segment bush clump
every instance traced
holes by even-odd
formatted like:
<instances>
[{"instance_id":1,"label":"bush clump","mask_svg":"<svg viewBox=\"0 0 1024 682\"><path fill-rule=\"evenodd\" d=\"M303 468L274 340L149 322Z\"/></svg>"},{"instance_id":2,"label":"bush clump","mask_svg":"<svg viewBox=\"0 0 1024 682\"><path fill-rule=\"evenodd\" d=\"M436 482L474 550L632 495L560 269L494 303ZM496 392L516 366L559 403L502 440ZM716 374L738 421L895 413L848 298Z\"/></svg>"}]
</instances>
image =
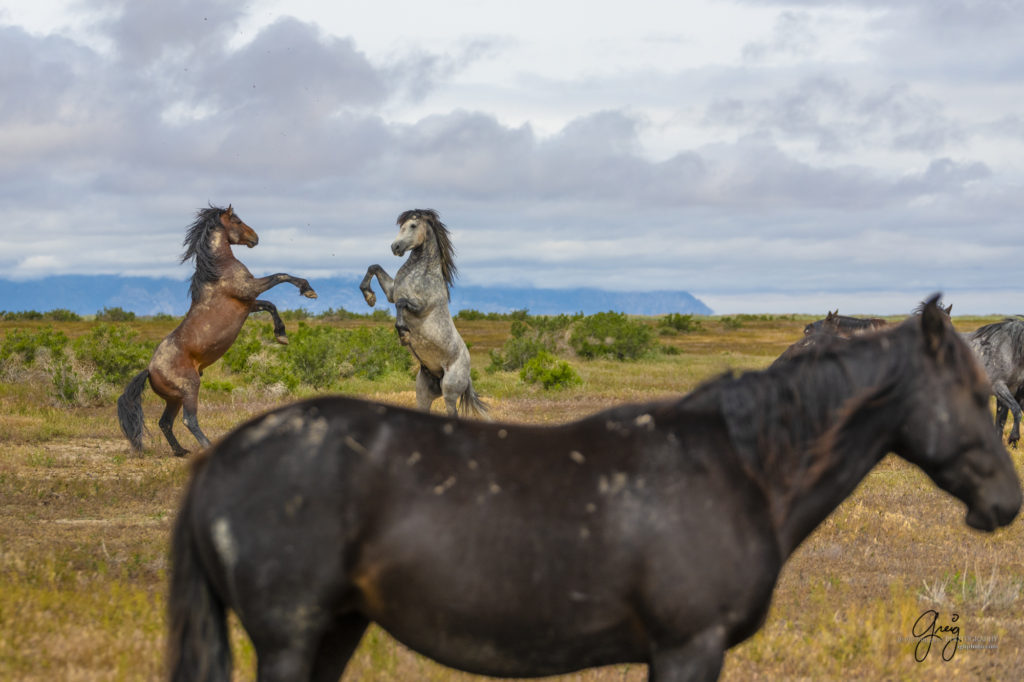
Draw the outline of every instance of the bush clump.
<instances>
[{"instance_id":1,"label":"bush clump","mask_svg":"<svg viewBox=\"0 0 1024 682\"><path fill-rule=\"evenodd\" d=\"M692 314L669 313L658 321L659 330L663 333L672 333L681 332L686 333L698 331L703 331L703 324Z\"/></svg>"},{"instance_id":2,"label":"bush clump","mask_svg":"<svg viewBox=\"0 0 1024 682\"><path fill-rule=\"evenodd\" d=\"M0 361L6 373L14 371L36 377L42 381L49 381L51 397L60 405L89 405L102 404L123 387L134 374L146 366L154 348L154 343L137 341L135 330L119 325L100 324L87 333L71 342L63 332L47 327L34 332L22 330L11 330L0 343Z\"/></svg>"},{"instance_id":3,"label":"bush clump","mask_svg":"<svg viewBox=\"0 0 1024 682\"><path fill-rule=\"evenodd\" d=\"M579 375L567 361L558 359L548 351L542 350L527 361L520 371L520 379L527 384L540 383L545 390L556 389L562 389L581 384L582 380Z\"/></svg>"},{"instance_id":4,"label":"bush clump","mask_svg":"<svg viewBox=\"0 0 1024 682\"><path fill-rule=\"evenodd\" d=\"M112 322L129 322L136 320L136 313L127 311L120 307L104 307L103 310L97 312L95 318L97 321Z\"/></svg>"},{"instance_id":5,"label":"bush clump","mask_svg":"<svg viewBox=\"0 0 1024 682\"><path fill-rule=\"evenodd\" d=\"M654 347L654 337L652 329L643 323L630 320L624 313L606 312L585 317L576 324L570 337L570 343L573 349L579 356L589 359L605 357L620 360L636 360L648 353Z\"/></svg>"},{"instance_id":6,"label":"bush clump","mask_svg":"<svg viewBox=\"0 0 1024 682\"><path fill-rule=\"evenodd\" d=\"M41 349L47 349L51 355L63 354L70 339L62 332L49 327L45 327L34 332L20 329L14 329L7 333L0 344L0 362L5 362L13 357L20 360L20 364L27 366L33 365Z\"/></svg>"},{"instance_id":7,"label":"bush clump","mask_svg":"<svg viewBox=\"0 0 1024 682\"><path fill-rule=\"evenodd\" d=\"M291 392L301 385L322 389L336 385L339 379L354 376L374 380L390 372L408 371L412 362L410 354L400 345L393 330L383 327L368 327L353 329L340 329L324 325L311 326L300 322L299 327L289 334L289 345L280 346L272 342L273 336L270 324L248 324L223 359L228 369L259 385L283 384Z\"/></svg>"},{"instance_id":8,"label":"bush clump","mask_svg":"<svg viewBox=\"0 0 1024 682\"><path fill-rule=\"evenodd\" d=\"M124 384L147 365L155 348L155 343L137 341L135 331L131 328L119 325L101 324L96 326L87 334L75 339L73 345L76 358L92 367L99 381L116 385Z\"/></svg>"}]
</instances>

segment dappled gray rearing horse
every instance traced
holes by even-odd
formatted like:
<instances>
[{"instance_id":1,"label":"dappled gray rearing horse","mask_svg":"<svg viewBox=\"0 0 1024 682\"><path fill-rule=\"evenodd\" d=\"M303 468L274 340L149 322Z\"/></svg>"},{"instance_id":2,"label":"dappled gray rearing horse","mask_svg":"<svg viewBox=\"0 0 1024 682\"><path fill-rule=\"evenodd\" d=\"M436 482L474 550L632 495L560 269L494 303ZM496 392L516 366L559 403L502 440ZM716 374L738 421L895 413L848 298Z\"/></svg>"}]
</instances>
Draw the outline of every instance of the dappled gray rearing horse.
<instances>
[{"instance_id":1,"label":"dappled gray rearing horse","mask_svg":"<svg viewBox=\"0 0 1024 682\"><path fill-rule=\"evenodd\" d=\"M402 344L407 346L421 365L416 381L416 397L418 408L428 411L435 398L443 396L448 414L455 417L458 413L486 416L487 408L475 393L470 376L470 356L467 346L456 329L449 310L450 288L457 273L454 261L454 250L447 230L435 210L414 208L398 216L399 233L390 248L399 258L409 251L409 256L393 278L378 264L371 265L360 285L365 300L372 308L376 303L376 296L371 288L371 280L375 275L387 300L396 305L396 329Z\"/></svg>"},{"instance_id":2,"label":"dappled gray rearing horse","mask_svg":"<svg viewBox=\"0 0 1024 682\"><path fill-rule=\"evenodd\" d=\"M1022 410L1016 396L1024 389L1024 318L1014 317L983 326L966 336L967 342L980 360L989 378L993 392L997 400L997 410L995 423L1001 434L1007 410L1013 414L1014 423L1007 441L1013 446L1020 440L1020 425L1022 417Z\"/></svg>"}]
</instances>

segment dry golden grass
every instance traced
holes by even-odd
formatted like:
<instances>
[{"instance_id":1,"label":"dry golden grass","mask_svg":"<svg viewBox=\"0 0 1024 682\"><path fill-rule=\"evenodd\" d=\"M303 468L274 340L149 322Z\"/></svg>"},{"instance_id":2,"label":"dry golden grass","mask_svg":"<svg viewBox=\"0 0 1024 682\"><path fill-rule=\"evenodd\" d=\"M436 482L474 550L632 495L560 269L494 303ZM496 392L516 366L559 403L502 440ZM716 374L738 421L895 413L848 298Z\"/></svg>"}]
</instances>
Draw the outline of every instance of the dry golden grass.
<instances>
[{"instance_id":1,"label":"dry golden grass","mask_svg":"<svg viewBox=\"0 0 1024 682\"><path fill-rule=\"evenodd\" d=\"M0 660L0 680L158 680L162 663L168 532L186 476L185 462L171 457L155 424L162 405L151 394L144 400L149 429L145 456L132 456L116 426L112 407L63 409L52 406L43 384L23 382L0 384ZM935 487L920 471L896 458L886 459L792 557L782 574L766 624L757 635L727 653L723 680L791 679L1017 679L1024 666L1024 528L1021 520L993 535L972 531L963 524L963 505ZM487 351L500 346L508 332L508 322L459 322L480 375L476 385L498 419L534 423L560 423L614 404L681 393L720 371L762 368L799 336L809 318L746 320L736 330L711 317L701 332L658 337L681 352L635 363L573 362L585 381L581 387L550 393L522 385L513 373L486 374ZM377 628L370 629L352 662L344 680L480 680L445 668L406 650ZM231 394L208 392L201 396L201 421L210 436L221 436L241 420L280 404L283 398L238 389ZM945 625L956 612L963 642L951 661L943 661L937 646L921 664L914 660L913 622L932 607ZM404 405L414 404L411 378L393 377L381 383L353 382L345 385L346 392ZM556 679L589 682L645 679L646 667L633 664L585 671ZM251 647L237 623L232 627L237 679L252 679L255 661ZM174 323L145 322L135 325L146 338L161 338ZM90 322L58 324L70 336L88 332ZM994 318L957 319L959 329L972 329ZM0 330L35 325L2 323ZM1020 452L1013 453L1019 471L1024 465ZM224 378L215 366L207 376Z\"/></svg>"}]
</instances>

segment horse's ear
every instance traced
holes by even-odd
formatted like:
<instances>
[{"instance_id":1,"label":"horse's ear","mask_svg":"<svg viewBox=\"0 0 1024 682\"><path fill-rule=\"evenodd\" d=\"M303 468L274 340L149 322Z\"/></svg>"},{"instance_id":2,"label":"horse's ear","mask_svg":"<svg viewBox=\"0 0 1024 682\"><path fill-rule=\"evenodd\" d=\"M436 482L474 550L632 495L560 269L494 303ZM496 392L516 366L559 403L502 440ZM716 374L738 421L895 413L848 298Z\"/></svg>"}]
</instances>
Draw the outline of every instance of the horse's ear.
<instances>
[{"instance_id":1,"label":"horse's ear","mask_svg":"<svg viewBox=\"0 0 1024 682\"><path fill-rule=\"evenodd\" d=\"M926 302L922 310L921 319L921 324L926 350L932 355L937 357L947 332L947 317L938 306L939 295L935 295Z\"/></svg>"},{"instance_id":2,"label":"horse's ear","mask_svg":"<svg viewBox=\"0 0 1024 682\"><path fill-rule=\"evenodd\" d=\"M947 306L943 310L947 316L951 316L951 312L953 307L952 303Z\"/></svg>"},{"instance_id":3,"label":"horse's ear","mask_svg":"<svg viewBox=\"0 0 1024 682\"><path fill-rule=\"evenodd\" d=\"M230 203L225 212L229 215L233 215L233 207Z\"/></svg>"}]
</instances>

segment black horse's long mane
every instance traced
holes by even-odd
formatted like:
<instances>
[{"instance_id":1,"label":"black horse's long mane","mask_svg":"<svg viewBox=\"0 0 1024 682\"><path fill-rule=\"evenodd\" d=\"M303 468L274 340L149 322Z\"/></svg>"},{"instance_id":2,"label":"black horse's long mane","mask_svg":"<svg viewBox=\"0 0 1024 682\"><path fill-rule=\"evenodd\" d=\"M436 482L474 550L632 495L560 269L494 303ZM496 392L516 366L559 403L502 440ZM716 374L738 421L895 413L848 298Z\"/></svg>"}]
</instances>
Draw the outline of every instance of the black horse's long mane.
<instances>
[{"instance_id":1,"label":"black horse's long mane","mask_svg":"<svg viewBox=\"0 0 1024 682\"><path fill-rule=\"evenodd\" d=\"M411 219L416 218L425 220L430 224L437 243L440 258L442 275L446 288L450 289L458 273L454 262L455 250L450 238L448 229L440 219L438 213L432 209L412 209L404 212L398 217L397 222L399 226Z\"/></svg>"},{"instance_id":2,"label":"black horse's long mane","mask_svg":"<svg viewBox=\"0 0 1024 682\"><path fill-rule=\"evenodd\" d=\"M802 447L814 439L824 448L842 446L839 440L848 439L855 414L867 407L873 411L886 409L886 405L901 396L907 378L926 370L921 366L923 335L919 317L912 317L897 327L844 339L838 338L828 340L781 365L736 376L728 372L691 394L692 398L717 401L734 444L748 466L763 473L776 470L781 460L788 460L790 472L808 482L815 479L822 462L814 462L820 453ZM964 373L979 369L965 344L958 344L952 329L947 329L940 347L933 350L941 362ZM882 345L897 351L884 353L886 361L878 362ZM836 416L834 410L840 407L842 411Z\"/></svg>"},{"instance_id":3,"label":"black horse's long mane","mask_svg":"<svg viewBox=\"0 0 1024 682\"><path fill-rule=\"evenodd\" d=\"M180 259L180 263L184 263L190 259L194 259L196 268L190 282L190 295L193 303L199 298L201 290L203 284L219 280L221 274L210 246L210 238L213 232L222 227L220 219L226 209L211 205L207 208L199 209L196 214L196 219L187 229L183 245L185 249Z\"/></svg>"}]
</instances>

